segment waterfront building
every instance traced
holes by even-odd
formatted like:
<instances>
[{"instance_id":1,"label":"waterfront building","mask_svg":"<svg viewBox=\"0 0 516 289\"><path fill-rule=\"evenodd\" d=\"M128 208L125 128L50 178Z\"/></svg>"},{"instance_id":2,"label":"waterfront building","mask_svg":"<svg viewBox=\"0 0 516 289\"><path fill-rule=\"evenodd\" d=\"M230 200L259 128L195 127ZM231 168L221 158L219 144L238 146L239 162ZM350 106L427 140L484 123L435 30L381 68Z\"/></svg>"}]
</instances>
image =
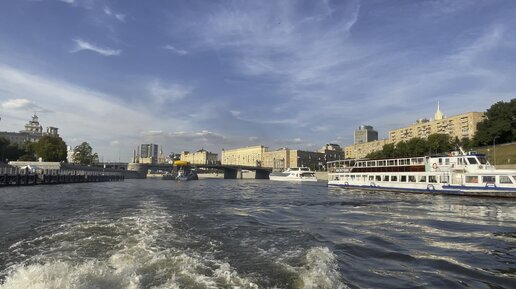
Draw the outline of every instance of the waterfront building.
<instances>
[{"instance_id":1,"label":"waterfront building","mask_svg":"<svg viewBox=\"0 0 516 289\"><path fill-rule=\"evenodd\" d=\"M368 125L361 125L354 133L354 144L361 144L369 142L378 140L378 131L374 130L372 126Z\"/></svg>"},{"instance_id":2,"label":"waterfront building","mask_svg":"<svg viewBox=\"0 0 516 289\"><path fill-rule=\"evenodd\" d=\"M190 163L193 164L217 164L218 160L217 159L217 154L209 152L203 149L202 149L195 152L191 152L185 151L181 152L180 159L181 161L185 161Z\"/></svg>"},{"instance_id":3,"label":"waterfront building","mask_svg":"<svg viewBox=\"0 0 516 289\"><path fill-rule=\"evenodd\" d=\"M67 163L73 163L75 162L74 157L74 151L72 147L71 146L67 146Z\"/></svg>"},{"instance_id":4,"label":"waterfront building","mask_svg":"<svg viewBox=\"0 0 516 289\"><path fill-rule=\"evenodd\" d=\"M0 137L7 139L11 143L16 144L20 146L27 142L37 142L41 137L46 135L51 136L59 136L58 132L58 128L54 127L47 127L46 131L44 132L42 127L39 122L39 119L36 113L34 113L31 120L26 124L25 123L24 129L17 132L0 132Z\"/></svg>"},{"instance_id":5,"label":"waterfront building","mask_svg":"<svg viewBox=\"0 0 516 289\"><path fill-rule=\"evenodd\" d=\"M134 158L134 162L136 163L149 164L154 164L158 162L158 145L156 144L141 144L139 147L138 154L135 154Z\"/></svg>"},{"instance_id":6,"label":"waterfront building","mask_svg":"<svg viewBox=\"0 0 516 289\"><path fill-rule=\"evenodd\" d=\"M324 169L326 162L325 158L326 154L322 152L315 152L299 150L293 150L286 148L281 148L277 150L265 152L263 155L263 166L272 168L275 170L283 170L288 168L303 167L308 167L313 170L320 170Z\"/></svg>"},{"instance_id":7,"label":"waterfront building","mask_svg":"<svg viewBox=\"0 0 516 289\"><path fill-rule=\"evenodd\" d=\"M262 166L263 154L268 151L268 148L264 146L252 146L248 147L226 150L222 149L221 156L221 165L231 165L254 166Z\"/></svg>"},{"instance_id":8,"label":"waterfront building","mask_svg":"<svg viewBox=\"0 0 516 289\"><path fill-rule=\"evenodd\" d=\"M402 141L407 141L415 137L426 138L430 135L438 133L443 134L448 134L452 139L457 137L458 139L467 138L472 139L477 131L477 124L485 119L484 113L480 112L470 112L448 117L445 116L440 109L439 103L433 119L420 119L410 126L389 131L388 134L388 139L350 145L345 147L345 154L346 158L352 158L357 159L364 158L369 153L381 150L385 144L396 144Z\"/></svg>"}]
</instances>

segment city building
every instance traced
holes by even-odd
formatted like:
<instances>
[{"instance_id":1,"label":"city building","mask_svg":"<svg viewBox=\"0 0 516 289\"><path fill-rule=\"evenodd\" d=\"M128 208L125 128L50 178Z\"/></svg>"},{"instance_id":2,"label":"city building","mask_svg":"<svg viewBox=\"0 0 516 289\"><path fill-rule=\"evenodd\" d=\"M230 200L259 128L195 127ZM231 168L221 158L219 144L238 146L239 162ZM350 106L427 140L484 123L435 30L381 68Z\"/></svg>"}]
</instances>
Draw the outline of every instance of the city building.
<instances>
[{"instance_id":1,"label":"city building","mask_svg":"<svg viewBox=\"0 0 516 289\"><path fill-rule=\"evenodd\" d=\"M41 137L46 135L51 136L59 136L58 132L58 128L54 127L47 127L46 131L43 131L43 127L39 124L39 119L36 113L34 113L31 120L26 124L25 123L24 129L18 132L0 132L0 137L7 139L11 143L16 144L20 146L27 142L34 142L38 141Z\"/></svg>"},{"instance_id":2,"label":"city building","mask_svg":"<svg viewBox=\"0 0 516 289\"><path fill-rule=\"evenodd\" d=\"M326 154L323 152L315 152L299 150L293 150L286 148L281 148L277 150L265 152L263 155L263 166L266 167L272 168L275 170L283 170L288 168L301 167L308 167L313 170L324 170L326 163ZM337 156L343 154L337 154Z\"/></svg>"},{"instance_id":3,"label":"city building","mask_svg":"<svg viewBox=\"0 0 516 289\"><path fill-rule=\"evenodd\" d=\"M469 112L450 117L446 117L442 112L438 103L437 111L434 115L434 119L420 119L410 126L389 131L388 134L388 139L369 142L356 144L345 147L345 154L346 158L365 158L368 153L381 150L385 144L391 143L396 144L402 141L407 141L415 137L426 138L430 135L438 133L443 134L447 134L452 138L467 138L472 139L477 131L477 124L485 119L484 113L480 112Z\"/></svg>"},{"instance_id":4,"label":"city building","mask_svg":"<svg viewBox=\"0 0 516 289\"><path fill-rule=\"evenodd\" d=\"M318 152L323 153L325 157L325 162L327 161L331 161L344 159L344 150L337 144L327 144L321 148Z\"/></svg>"},{"instance_id":5,"label":"city building","mask_svg":"<svg viewBox=\"0 0 516 289\"><path fill-rule=\"evenodd\" d=\"M194 152L183 151L180 156L180 160L188 162L192 164L217 164L218 160L217 159L217 154L209 152L203 149L200 150L196 152Z\"/></svg>"},{"instance_id":6,"label":"city building","mask_svg":"<svg viewBox=\"0 0 516 289\"><path fill-rule=\"evenodd\" d=\"M235 149L225 150L223 149L221 153L221 165L231 165L254 166L262 166L263 154L268 151L268 148L264 146L251 146L249 147L239 148Z\"/></svg>"},{"instance_id":7,"label":"city building","mask_svg":"<svg viewBox=\"0 0 516 289\"><path fill-rule=\"evenodd\" d=\"M162 158L164 163L164 159L162 151L158 152L158 145L156 144L141 144L138 148L137 152L135 149L133 156L133 163L152 164L158 163Z\"/></svg>"},{"instance_id":8,"label":"city building","mask_svg":"<svg viewBox=\"0 0 516 289\"><path fill-rule=\"evenodd\" d=\"M354 133L354 144L361 144L369 142L378 140L378 131L374 130L372 126L368 125L361 125Z\"/></svg>"}]
</instances>

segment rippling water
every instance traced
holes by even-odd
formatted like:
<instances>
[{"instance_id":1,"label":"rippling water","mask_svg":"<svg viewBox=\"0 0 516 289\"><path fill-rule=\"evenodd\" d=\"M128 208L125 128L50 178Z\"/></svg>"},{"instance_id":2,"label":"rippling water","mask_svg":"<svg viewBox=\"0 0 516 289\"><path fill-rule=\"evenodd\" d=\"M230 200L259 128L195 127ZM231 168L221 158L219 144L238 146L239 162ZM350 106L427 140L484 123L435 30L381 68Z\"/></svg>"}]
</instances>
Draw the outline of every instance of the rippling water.
<instances>
[{"instance_id":1,"label":"rippling water","mask_svg":"<svg viewBox=\"0 0 516 289\"><path fill-rule=\"evenodd\" d=\"M8 188L0 188L0 288L306 288L515 288L516 280L516 200L367 192L326 187L324 183L304 185L260 180L207 180L184 182L141 180L126 180L125 182Z\"/></svg>"}]
</instances>

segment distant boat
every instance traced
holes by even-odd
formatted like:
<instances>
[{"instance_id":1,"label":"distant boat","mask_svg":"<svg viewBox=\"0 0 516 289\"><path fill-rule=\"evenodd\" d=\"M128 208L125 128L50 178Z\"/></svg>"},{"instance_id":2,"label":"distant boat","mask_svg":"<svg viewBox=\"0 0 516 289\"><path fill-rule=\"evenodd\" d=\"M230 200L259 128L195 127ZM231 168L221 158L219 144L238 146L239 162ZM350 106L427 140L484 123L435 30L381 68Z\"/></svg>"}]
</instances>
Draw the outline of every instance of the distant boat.
<instances>
[{"instance_id":1,"label":"distant boat","mask_svg":"<svg viewBox=\"0 0 516 289\"><path fill-rule=\"evenodd\" d=\"M275 181L283 181L306 182L316 182L317 180L315 173L306 167L300 167L296 168L288 168L282 172L271 172L268 179Z\"/></svg>"}]
</instances>

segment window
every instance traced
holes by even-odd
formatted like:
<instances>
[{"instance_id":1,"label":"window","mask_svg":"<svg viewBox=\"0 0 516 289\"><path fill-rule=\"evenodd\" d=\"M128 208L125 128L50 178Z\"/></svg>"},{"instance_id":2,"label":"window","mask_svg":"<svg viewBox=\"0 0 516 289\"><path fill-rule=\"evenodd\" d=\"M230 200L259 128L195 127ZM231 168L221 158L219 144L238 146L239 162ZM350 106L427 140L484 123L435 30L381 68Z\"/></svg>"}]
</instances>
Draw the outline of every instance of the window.
<instances>
[{"instance_id":1,"label":"window","mask_svg":"<svg viewBox=\"0 0 516 289\"><path fill-rule=\"evenodd\" d=\"M465 178L465 182L468 183L478 183L478 176L466 176Z\"/></svg>"},{"instance_id":2,"label":"window","mask_svg":"<svg viewBox=\"0 0 516 289\"><path fill-rule=\"evenodd\" d=\"M369 176L369 181L373 181L374 180L374 176Z\"/></svg>"},{"instance_id":3,"label":"window","mask_svg":"<svg viewBox=\"0 0 516 289\"><path fill-rule=\"evenodd\" d=\"M441 176L441 183L449 183L449 176Z\"/></svg>"},{"instance_id":4,"label":"window","mask_svg":"<svg viewBox=\"0 0 516 289\"><path fill-rule=\"evenodd\" d=\"M381 181L381 177L382 176L378 175L375 177L376 181Z\"/></svg>"},{"instance_id":5,"label":"window","mask_svg":"<svg viewBox=\"0 0 516 289\"><path fill-rule=\"evenodd\" d=\"M485 183L495 183L495 176L483 176L482 178L482 182Z\"/></svg>"},{"instance_id":6,"label":"window","mask_svg":"<svg viewBox=\"0 0 516 289\"><path fill-rule=\"evenodd\" d=\"M401 176L400 178L400 182L406 182L407 180L407 176Z\"/></svg>"},{"instance_id":7,"label":"window","mask_svg":"<svg viewBox=\"0 0 516 289\"><path fill-rule=\"evenodd\" d=\"M439 158L438 161L439 165L442 165L443 164L442 159L443 158Z\"/></svg>"},{"instance_id":8,"label":"window","mask_svg":"<svg viewBox=\"0 0 516 289\"><path fill-rule=\"evenodd\" d=\"M509 177L507 176L500 176L499 179L500 184L511 184L513 183Z\"/></svg>"},{"instance_id":9,"label":"window","mask_svg":"<svg viewBox=\"0 0 516 289\"><path fill-rule=\"evenodd\" d=\"M419 178L419 182L426 182L426 176L420 176Z\"/></svg>"},{"instance_id":10,"label":"window","mask_svg":"<svg viewBox=\"0 0 516 289\"><path fill-rule=\"evenodd\" d=\"M389 181L389 176L385 175L383 178L383 181Z\"/></svg>"},{"instance_id":11,"label":"window","mask_svg":"<svg viewBox=\"0 0 516 289\"><path fill-rule=\"evenodd\" d=\"M437 177L432 175L433 176L429 176L428 178L428 182L431 183L437 183Z\"/></svg>"},{"instance_id":12,"label":"window","mask_svg":"<svg viewBox=\"0 0 516 289\"><path fill-rule=\"evenodd\" d=\"M468 157L467 159L470 165L471 164L477 164L476 158L472 157Z\"/></svg>"},{"instance_id":13,"label":"window","mask_svg":"<svg viewBox=\"0 0 516 289\"><path fill-rule=\"evenodd\" d=\"M487 162L486 158L482 156L483 157L478 157L480 163L483 164L487 164Z\"/></svg>"},{"instance_id":14,"label":"window","mask_svg":"<svg viewBox=\"0 0 516 289\"><path fill-rule=\"evenodd\" d=\"M397 182L397 176L391 176L391 181L395 182L396 180Z\"/></svg>"},{"instance_id":15,"label":"window","mask_svg":"<svg viewBox=\"0 0 516 289\"><path fill-rule=\"evenodd\" d=\"M409 176L408 179L409 182L415 182L416 181L416 177L414 176Z\"/></svg>"},{"instance_id":16,"label":"window","mask_svg":"<svg viewBox=\"0 0 516 289\"><path fill-rule=\"evenodd\" d=\"M450 165L450 160L451 159L447 158L445 160L445 165Z\"/></svg>"}]
</instances>

